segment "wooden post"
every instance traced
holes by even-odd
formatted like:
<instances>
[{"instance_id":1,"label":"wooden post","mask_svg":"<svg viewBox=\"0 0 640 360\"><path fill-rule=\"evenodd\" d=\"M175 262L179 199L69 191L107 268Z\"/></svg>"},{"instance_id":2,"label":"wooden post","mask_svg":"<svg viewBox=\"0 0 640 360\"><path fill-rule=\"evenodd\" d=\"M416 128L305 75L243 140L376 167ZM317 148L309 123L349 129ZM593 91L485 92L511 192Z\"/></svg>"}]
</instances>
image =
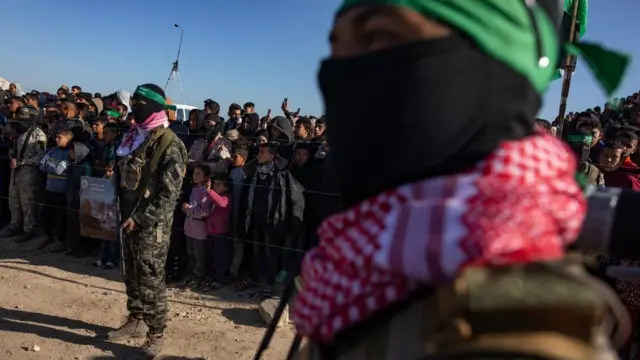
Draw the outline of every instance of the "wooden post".
<instances>
[{"instance_id":1,"label":"wooden post","mask_svg":"<svg viewBox=\"0 0 640 360\"><path fill-rule=\"evenodd\" d=\"M572 74L575 70L575 66L572 60L573 55L567 54L561 94L561 99L557 121L557 125L556 136L561 139L564 125L564 121L571 82ZM573 44L575 40L575 31L577 20L577 14L580 0L573 0L572 16L569 37L569 43Z\"/></svg>"}]
</instances>

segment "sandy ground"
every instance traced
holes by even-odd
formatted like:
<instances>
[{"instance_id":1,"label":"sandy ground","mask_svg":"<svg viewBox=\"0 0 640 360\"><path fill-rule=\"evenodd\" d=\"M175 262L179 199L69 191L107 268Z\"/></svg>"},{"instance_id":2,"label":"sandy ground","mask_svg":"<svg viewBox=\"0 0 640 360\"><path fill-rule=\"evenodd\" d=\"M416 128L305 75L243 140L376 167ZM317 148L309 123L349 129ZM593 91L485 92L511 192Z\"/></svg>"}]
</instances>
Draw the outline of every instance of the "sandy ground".
<instances>
[{"instance_id":1,"label":"sandy ground","mask_svg":"<svg viewBox=\"0 0 640 360\"><path fill-rule=\"evenodd\" d=\"M119 326L126 317L124 286L117 270L105 270L91 266L93 259L77 260L60 255L42 254L29 249L29 243L19 245L1 239L0 246L0 360L26 359L83 360L124 359L138 359L136 348L144 340L118 343L106 342L105 335L108 331ZM212 360L251 359L266 329L257 310L257 301L240 297L227 288L214 293L202 294L173 290L169 292L170 320L167 331L167 345L160 359L187 360L205 359ZM284 359L293 337L292 329L286 326L278 329L263 359Z\"/></svg>"}]
</instances>

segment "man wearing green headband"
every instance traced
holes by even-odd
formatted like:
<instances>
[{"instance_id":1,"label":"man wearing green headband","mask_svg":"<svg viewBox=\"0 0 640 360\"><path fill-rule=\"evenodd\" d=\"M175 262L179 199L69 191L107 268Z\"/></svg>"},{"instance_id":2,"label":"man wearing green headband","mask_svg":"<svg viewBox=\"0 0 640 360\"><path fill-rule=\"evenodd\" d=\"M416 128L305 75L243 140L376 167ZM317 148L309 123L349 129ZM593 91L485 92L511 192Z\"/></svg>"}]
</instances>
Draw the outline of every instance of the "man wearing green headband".
<instances>
[{"instance_id":1,"label":"man wearing green headband","mask_svg":"<svg viewBox=\"0 0 640 360\"><path fill-rule=\"evenodd\" d=\"M554 75L560 46L557 31L560 1L510 0L345 0L337 13L329 39L332 56L321 63L318 78L326 109L327 135L331 149L327 163L329 176L341 191L347 210L327 218L318 230L320 245L307 253L301 269L301 286L292 315L299 333L311 339L328 359L417 359L442 345L425 342L436 321L456 319L454 315L441 319L434 302L425 315L424 294L437 285L450 283L472 266L514 265L563 260L565 246L576 239L587 207L575 176L575 158L559 140L534 131L535 117L541 107L542 95ZM437 339L454 348L479 330L473 321L463 318L449 325ZM351 135L361 132L363 120L369 132L354 146ZM454 303L452 296L441 305L445 311ZM568 358L586 359L581 351ZM518 345L520 339L501 340ZM580 318L581 313L562 313Z\"/></svg>"},{"instance_id":2,"label":"man wearing green headband","mask_svg":"<svg viewBox=\"0 0 640 360\"><path fill-rule=\"evenodd\" d=\"M121 327L107 334L110 340L123 340L136 337L148 337L141 350L147 355L156 356L164 345L164 331L167 319L167 300L165 280L165 269L175 205L180 193L187 160L187 153L183 142L169 129L165 106L165 96L163 90L154 84L145 84L138 87L132 96L131 109L135 122L135 127L121 143L116 152L120 197L122 224L122 244L123 262L129 317Z\"/></svg>"},{"instance_id":3,"label":"man wearing green headband","mask_svg":"<svg viewBox=\"0 0 640 360\"><path fill-rule=\"evenodd\" d=\"M577 169L585 178L589 184L600 186L605 186L605 179L603 174L596 166L591 163L591 146L593 138L592 133L585 129L579 128L567 135L567 141L571 149L576 156L578 161L578 165Z\"/></svg>"}]
</instances>

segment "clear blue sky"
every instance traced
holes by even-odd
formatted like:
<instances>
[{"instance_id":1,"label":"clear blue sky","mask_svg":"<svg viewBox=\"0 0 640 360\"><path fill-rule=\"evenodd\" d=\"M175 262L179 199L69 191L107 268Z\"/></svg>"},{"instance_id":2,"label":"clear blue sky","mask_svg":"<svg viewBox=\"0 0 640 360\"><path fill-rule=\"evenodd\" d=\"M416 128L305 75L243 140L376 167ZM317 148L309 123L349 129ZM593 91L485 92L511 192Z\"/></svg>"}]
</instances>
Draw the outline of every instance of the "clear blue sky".
<instances>
[{"instance_id":1,"label":"clear blue sky","mask_svg":"<svg viewBox=\"0 0 640 360\"><path fill-rule=\"evenodd\" d=\"M219 102L224 112L231 102L253 101L263 116L269 107L277 114L283 97L288 97L292 108L301 107L304 114L322 114L322 105L316 82L316 73L320 60L328 54L327 38L334 11L341 0L229 0L135 1L128 0L94 1L71 0L55 2L25 0L2 3L3 54L0 58L0 76L19 83L24 90L55 91L61 84L80 85L85 91L109 93L122 88L132 91L137 84L148 82L164 85L175 57L180 33L172 24L179 23L185 30L180 65L180 74L185 92L184 102L176 83L169 94L177 102L200 106L205 98L213 98ZM601 41L617 49L624 49L640 59L640 50L635 39L640 31L637 18L640 8L638 0L592 0L586 38ZM578 110L603 104L606 99L583 66L579 66L571 87L569 110ZM555 116L559 104L561 81L555 81L548 90L541 116L551 120ZM640 67L635 60L619 93L624 96L640 89Z\"/></svg>"}]
</instances>

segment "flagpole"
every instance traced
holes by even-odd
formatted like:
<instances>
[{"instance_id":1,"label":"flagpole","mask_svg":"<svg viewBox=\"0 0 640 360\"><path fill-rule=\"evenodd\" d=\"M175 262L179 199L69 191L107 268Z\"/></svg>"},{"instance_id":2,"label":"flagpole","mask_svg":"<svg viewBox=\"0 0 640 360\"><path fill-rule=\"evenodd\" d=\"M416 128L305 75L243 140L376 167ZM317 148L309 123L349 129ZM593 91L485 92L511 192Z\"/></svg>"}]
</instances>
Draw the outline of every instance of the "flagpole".
<instances>
[{"instance_id":1,"label":"flagpole","mask_svg":"<svg viewBox=\"0 0 640 360\"><path fill-rule=\"evenodd\" d=\"M572 74L575 70L575 65L572 60L573 54L567 53L565 69L563 80L559 110L557 121L556 137L561 138L563 130L567 104L572 76ZM577 20L577 14L580 0L573 0L572 16L571 21L569 37L569 43L573 44L575 40L575 31Z\"/></svg>"}]
</instances>

